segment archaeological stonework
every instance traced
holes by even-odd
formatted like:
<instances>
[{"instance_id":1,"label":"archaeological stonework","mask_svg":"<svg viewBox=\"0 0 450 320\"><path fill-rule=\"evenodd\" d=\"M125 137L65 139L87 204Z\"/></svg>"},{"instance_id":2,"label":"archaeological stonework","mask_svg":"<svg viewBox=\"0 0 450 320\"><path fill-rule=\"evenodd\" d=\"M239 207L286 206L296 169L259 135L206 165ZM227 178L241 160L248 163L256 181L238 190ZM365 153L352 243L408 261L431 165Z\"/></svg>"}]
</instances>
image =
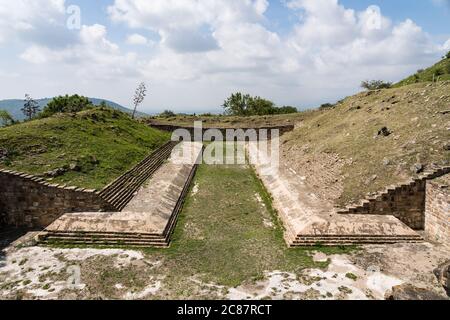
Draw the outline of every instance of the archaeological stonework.
<instances>
[{"instance_id":1,"label":"archaeological stonework","mask_svg":"<svg viewBox=\"0 0 450 320\"><path fill-rule=\"evenodd\" d=\"M410 227L415 230L425 230L425 218L426 188L427 184L434 179L447 175L450 171L450 167L445 167L426 172L421 176L406 183L390 187L376 195L363 200L361 205L348 207L344 210L339 211L340 214L354 214L377 215L390 215L394 216Z\"/></svg>"},{"instance_id":2,"label":"archaeological stonework","mask_svg":"<svg viewBox=\"0 0 450 320\"><path fill-rule=\"evenodd\" d=\"M427 238L433 241L450 244L450 177L447 175L446 179L428 182L426 188L425 219L425 233Z\"/></svg>"},{"instance_id":3,"label":"archaeological stonework","mask_svg":"<svg viewBox=\"0 0 450 320\"><path fill-rule=\"evenodd\" d=\"M87 190L75 187L67 187L49 183L43 179L34 176L7 170L0 170L0 227L10 226L12 227L41 228L45 227L67 212L99 211L112 209L110 205L104 200L99 195L95 190Z\"/></svg>"},{"instance_id":4,"label":"archaeological stonework","mask_svg":"<svg viewBox=\"0 0 450 320\"><path fill-rule=\"evenodd\" d=\"M286 133L294 130L294 125L279 125L277 126L267 126L255 128L231 128L210 128L206 127L202 128L202 136L209 130L213 130L221 133L225 140L227 136L227 130L237 130L234 132L238 135L232 137L237 141L252 140L247 136L243 133L255 132L255 138L264 140L272 138L272 130L279 130L279 137ZM171 132L180 129L187 130L190 134L193 140L197 141L194 133L195 131L194 127L163 124L152 122L149 125L153 128L160 130ZM202 137L206 142L209 139ZM262 135L264 131L268 135Z\"/></svg>"}]
</instances>

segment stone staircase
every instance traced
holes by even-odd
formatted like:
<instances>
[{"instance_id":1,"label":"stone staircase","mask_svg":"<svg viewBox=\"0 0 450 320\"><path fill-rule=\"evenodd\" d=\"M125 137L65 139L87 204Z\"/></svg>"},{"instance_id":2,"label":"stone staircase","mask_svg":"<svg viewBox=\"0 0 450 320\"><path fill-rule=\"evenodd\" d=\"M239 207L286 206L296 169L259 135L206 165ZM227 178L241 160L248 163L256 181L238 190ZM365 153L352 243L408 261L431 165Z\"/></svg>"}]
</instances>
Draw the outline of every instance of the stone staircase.
<instances>
[{"instance_id":1,"label":"stone staircase","mask_svg":"<svg viewBox=\"0 0 450 320\"><path fill-rule=\"evenodd\" d=\"M127 200L128 205L120 205L125 209L120 212L100 212L68 213L57 220L38 235L37 241L41 244L75 245L92 245L106 247L115 247L119 246L132 247L149 247L164 248L168 247L185 199L198 167L198 163L178 164L172 158L163 164L155 165L167 159L166 153L171 151L177 143L167 145L160 149L156 158L151 156L140 164L141 171L132 170L124 175L132 178L117 181L125 181L118 184L113 183L109 187L121 194L121 203L130 197L130 193L120 193L120 186L130 186L134 188L140 183L135 192L131 193L132 200ZM203 150L201 144L190 147L200 155ZM151 179L144 179L136 176L140 173L146 177L152 175Z\"/></svg>"},{"instance_id":2,"label":"stone staircase","mask_svg":"<svg viewBox=\"0 0 450 320\"><path fill-rule=\"evenodd\" d=\"M415 185L421 182L434 179L450 173L450 166L435 166L422 173L419 177L410 179L410 180L400 184L394 185L389 186L383 190L372 196L370 196L362 200L357 204L350 205L342 209L337 210L337 214L365 214L369 213L370 207L377 202L387 199L397 191L403 188L410 187Z\"/></svg>"},{"instance_id":3,"label":"stone staircase","mask_svg":"<svg viewBox=\"0 0 450 320\"><path fill-rule=\"evenodd\" d=\"M377 244L411 243L423 241L423 237L397 218L391 215L375 214L365 215L353 214L349 212L345 214L337 214L331 203L328 205L318 198L310 196L308 187L301 183L296 183L295 179L289 179L289 171L278 170L268 165L264 155L260 153L260 159L255 159L258 152L256 144L249 144L247 149L249 157L259 177L273 198L273 204L284 227L284 239L289 247L326 246L343 246ZM441 172L425 173L428 178L441 173Z\"/></svg>"},{"instance_id":4,"label":"stone staircase","mask_svg":"<svg viewBox=\"0 0 450 320\"><path fill-rule=\"evenodd\" d=\"M378 244L412 243L417 243L423 241L423 237L418 234L417 235L407 236L394 236L372 235L348 235L344 236L336 235L312 236L297 236L293 242L291 242L290 247L322 246L346 246Z\"/></svg>"},{"instance_id":5,"label":"stone staircase","mask_svg":"<svg viewBox=\"0 0 450 320\"><path fill-rule=\"evenodd\" d=\"M117 211L123 210L142 185L167 159L178 142L170 141L150 155L133 168L104 188L98 195L112 205Z\"/></svg>"}]
</instances>

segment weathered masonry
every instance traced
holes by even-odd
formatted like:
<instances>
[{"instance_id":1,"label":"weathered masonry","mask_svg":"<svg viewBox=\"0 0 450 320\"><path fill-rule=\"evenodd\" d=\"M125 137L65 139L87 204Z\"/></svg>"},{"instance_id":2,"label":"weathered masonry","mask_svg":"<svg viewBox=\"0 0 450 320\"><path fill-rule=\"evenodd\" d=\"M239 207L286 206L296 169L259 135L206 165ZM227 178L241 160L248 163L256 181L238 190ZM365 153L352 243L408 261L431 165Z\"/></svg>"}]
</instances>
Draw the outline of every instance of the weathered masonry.
<instances>
[{"instance_id":1,"label":"weathered masonry","mask_svg":"<svg viewBox=\"0 0 450 320\"><path fill-rule=\"evenodd\" d=\"M140 187L166 160L170 155L177 142L169 142L151 154L133 168L121 176L101 191L93 190L87 190L82 188L62 186L57 184L52 184L39 177L23 173L6 170L0 170L0 227L18 227L34 229L43 229L66 213L121 211L133 197L135 193Z\"/></svg>"},{"instance_id":2,"label":"weathered masonry","mask_svg":"<svg viewBox=\"0 0 450 320\"><path fill-rule=\"evenodd\" d=\"M391 215L397 218L414 230L424 230L427 238L433 241L438 241L444 243L450 243L450 195L449 191L450 181L450 167L441 167L424 173L423 175L406 183L392 186L381 192L375 196L363 200L361 204L357 206L350 206L338 213L342 214L373 215Z\"/></svg>"},{"instance_id":3,"label":"weathered masonry","mask_svg":"<svg viewBox=\"0 0 450 320\"><path fill-rule=\"evenodd\" d=\"M254 140L246 134L253 132L255 133L254 138L257 140L264 140L273 138L272 135L272 130L278 130L279 136L294 130L294 125L280 125L278 126L267 126L248 128L240 127L242 128L232 128L234 127L226 128L210 128L206 127L202 128L202 138L206 141L210 140L206 137L204 137L207 131L211 132L215 131L221 134L225 139L227 136L227 130L231 130L234 131L235 136L233 136L234 140L237 141ZM191 126L183 126L162 124L151 122L149 125L153 128L160 130L171 132L180 129L187 130L189 133L193 141L199 140L195 136L195 128Z\"/></svg>"},{"instance_id":4,"label":"weathered masonry","mask_svg":"<svg viewBox=\"0 0 450 320\"><path fill-rule=\"evenodd\" d=\"M109 203L101 198L96 190L87 190L75 187L67 187L48 183L43 179L35 176L17 172L5 170L0 170L0 227L4 226L34 228L42 228L48 225L58 218L65 212L74 212L110 210L114 208Z\"/></svg>"},{"instance_id":5,"label":"weathered masonry","mask_svg":"<svg viewBox=\"0 0 450 320\"><path fill-rule=\"evenodd\" d=\"M426 190L425 217L425 232L427 238L433 241L450 244L450 176L448 175L435 181L430 181L427 183Z\"/></svg>"}]
</instances>

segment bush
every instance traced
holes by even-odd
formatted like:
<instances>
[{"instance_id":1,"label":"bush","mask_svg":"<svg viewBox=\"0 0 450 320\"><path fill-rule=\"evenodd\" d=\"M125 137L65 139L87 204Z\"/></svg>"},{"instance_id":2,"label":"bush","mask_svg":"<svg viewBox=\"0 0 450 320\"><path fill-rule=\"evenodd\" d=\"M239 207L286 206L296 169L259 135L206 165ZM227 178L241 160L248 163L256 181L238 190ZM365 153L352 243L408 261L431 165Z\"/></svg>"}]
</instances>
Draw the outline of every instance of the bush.
<instances>
[{"instance_id":1,"label":"bush","mask_svg":"<svg viewBox=\"0 0 450 320\"><path fill-rule=\"evenodd\" d=\"M450 59L450 51L443 57L446 59Z\"/></svg>"},{"instance_id":2,"label":"bush","mask_svg":"<svg viewBox=\"0 0 450 320\"><path fill-rule=\"evenodd\" d=\"M435 71L434 75L436 76L440 76L446 73L444 71L442 68L437 68Z\"/></svg>"},{"instance_id":3,"label":"bush","mask_svg":"<svg viewBox=\"0 0 450 320\"><path fill-rule=\"evenodd\" d=\"M380 80L373 80L369 81L364 81L361 83L361 87L368 90L372 90L387 89L392 87L392 83L391 82L387 82Z\"/></svg>"},{"instance_id":4,"label":"bush","mask_svg":"<svg viewBox=\"0 0 450 320\"><path fill-rule=\"evenodd\" d=\"M256 116L269 115L282 114L295 113L299 111L296 108L288 106L280 107L276 107L273 102L262 98L257 96L253 97L248 94L236 93L230 96L224 103L223 106L225 110L225 114L229 115L238 116Z\"/></svg>"},{"instance_id":5,"label":"bush","mask_svg":"<svg viewBox=\"0 0 450 320\"><path fill-rule=\"evenodd\" d=\"M321 110L326 110L331 109L335 107L336 106L330 103L324 103L326 104L322 104L319 108Z\"/></svg>"},{"instance_id":6,"label":"bush","mask_svg":"<svg viewBox=\"0 0 450 320\"><path fill-rule=\"evenodd\" d=\"M15 121L11 115L10 114L10 113L4 110L0 110L0 127L3 126L7 126L11 125L15 123Z\"/></svg>"},{"instance_id":7,"label":"bush","mask_svg":"<svg viewBox=\"0 0 450 320\"><path fill-rule=\"evenodd\" d=\"M172 111L168 110L166 110L158 115L160 116L159 117L165 118L174 117L177 115Z\"/></svg>"},{"instance_id":8,"label":"bush","mask_svg":"<svg viewBox=\"0 0 450 320\"><path fill-rule=\"evenodd\" d=\"M70 96L67 95L63 96L59 96L55 98L51 101L48 104L41 113L41 117L48 117L54 114L59 113L76 113L85 110L93 108L94 106L88 98L82 96L76 95Z\"/></svg>"},{"instance_id":9,"label":"bush","mask_svg":"<svg viewBox=\"0 0 450 320\"><path fill-rule=\"evenodd\" d=\"M278 114L287 114L298 113L298 109L296 107L288 106L285 106L278 108Z\"/></svg>"}]
</instances>

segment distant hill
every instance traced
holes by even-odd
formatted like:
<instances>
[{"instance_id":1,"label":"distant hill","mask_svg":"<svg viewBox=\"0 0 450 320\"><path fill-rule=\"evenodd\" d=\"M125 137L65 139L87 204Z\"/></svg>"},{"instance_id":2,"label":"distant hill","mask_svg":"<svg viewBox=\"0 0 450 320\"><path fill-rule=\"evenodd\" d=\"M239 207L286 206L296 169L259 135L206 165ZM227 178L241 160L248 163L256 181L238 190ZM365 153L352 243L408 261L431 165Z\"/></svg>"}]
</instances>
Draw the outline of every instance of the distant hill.
<instances>
[{"instance_id":1,"label":"distant hill","mask_svg":"<svg viewBox=\"0 0 450 320\"><path fill-rule=\"evenodd\" d=\"M12 115L15 120L19 120L21 121L25 119L25 117L21 110L24 104L24 99L11 99L9 100L0 100L0 110L6 110ZM116 103L108 100L96 98L88 98L94 105L99 105L103 100L108 105L113 108L121 111L127 113L131 114L133 111ZM53 98L45 98L36 100L39 104L42 110ZM148 115L141 112L137 112L137 117L143 117Z\"/></svg>"},{"instance_id":2,"label":"distant hill","mask_svg":"<svg viewBox=\"0 0 450 320\"><path fill-rule=\"evenodd\" d=\"M434 65L426 69L416 71L416 73L394 85L394 87L399 87L412 84L426 82L430 82L434 80L437 81L443 81L450 80L450 51L449 54L440 61Z\"/></svg>"},{"instance_id":3,"label":"distant hill","mask_svg":"<svg viewBox=\"0 0 450 320\"><path fill-rule=\"evenodd\" d=\"M0 150L3 155L0 159L0 168L14 170L37 175L41 175L45 178L53 177L52 183L68 184L90 189L100 189L128 170L150 153L170 140L170 134L152 128L142 123L133 120L124 114L110 109L95 108L80 112L75 115L63 114L57 114L48 118L32 120L0 129ZM48 175L49 171L59 170L60 174Z\"/></svg>"}]
</instances>

